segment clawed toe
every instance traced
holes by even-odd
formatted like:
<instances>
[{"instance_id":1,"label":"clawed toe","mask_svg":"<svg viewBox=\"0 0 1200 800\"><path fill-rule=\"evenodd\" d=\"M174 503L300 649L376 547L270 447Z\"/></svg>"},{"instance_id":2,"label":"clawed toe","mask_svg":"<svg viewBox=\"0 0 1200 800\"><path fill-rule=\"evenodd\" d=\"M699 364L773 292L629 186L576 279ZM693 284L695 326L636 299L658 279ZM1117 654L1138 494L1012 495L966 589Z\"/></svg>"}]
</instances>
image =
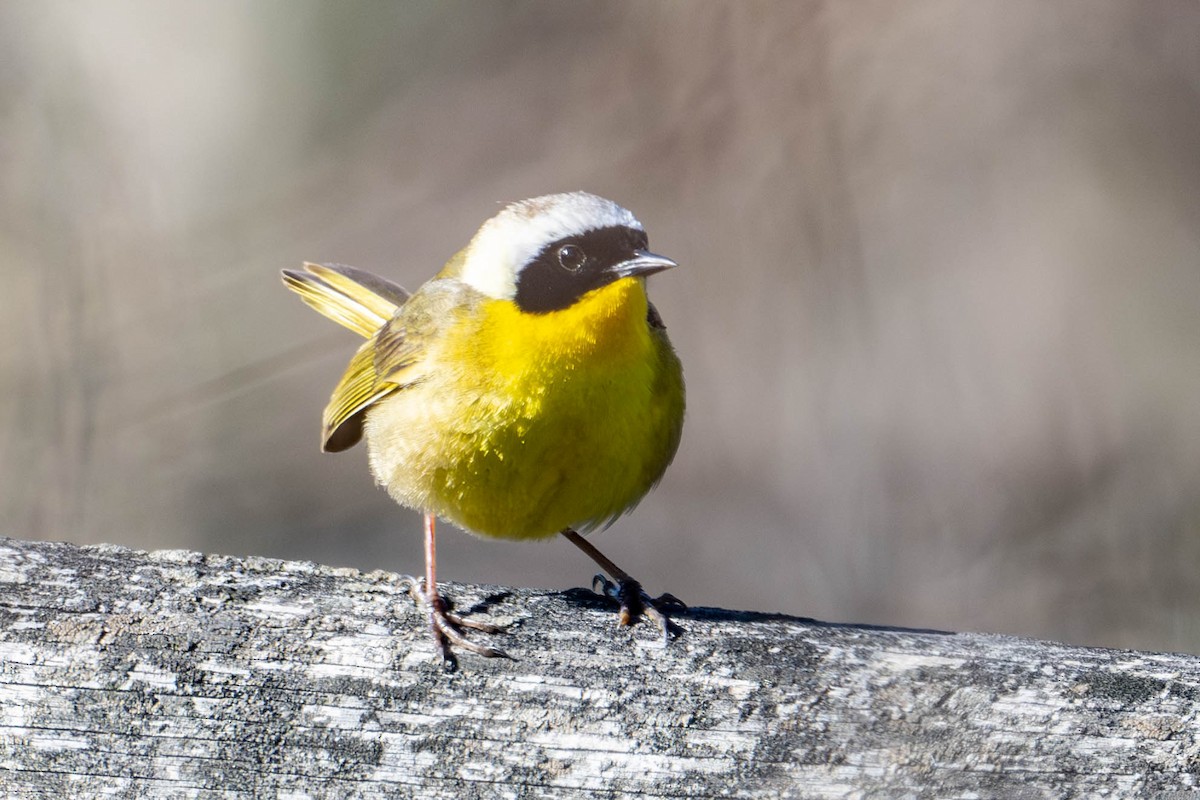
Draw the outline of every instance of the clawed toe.
<instances>
[{"instance_id":1,"label":"clawed toe","mask_svg":"<svg viewBox=\"0 0 1200 800\"><path fill-rule=\"evenodd\" d=\"M619 606L618 626L630 626L640 617L645 616L653 620L662 632L664 645L668 644L671 638L679 634L682 630L670 620L669 615L686 610L687 606L671 593L665 593L656 598L649 596L635 579L627 577L615 583L600 573L593 578L593 590L617 602Z\"/></svg>"},{"instance_id":2,"label":"clawed toe","mask_svg":"<svg viewBox=\"0 0 1200 800\"><path fill-rule=\"evenodd\" d=\"M461 629L465 628L491 634L504 633L503 627L466 619L447 610L443 598L435 592L428 592L421 582L414 581L410 588L410 594L419 606L423 606L428 610L432 635L447 670L454 670L457 665L457 659L453 651L454 646L488 658L513 658L507 652L501 649L475 643L465 637Z\"/></svg>"}]
</instances>

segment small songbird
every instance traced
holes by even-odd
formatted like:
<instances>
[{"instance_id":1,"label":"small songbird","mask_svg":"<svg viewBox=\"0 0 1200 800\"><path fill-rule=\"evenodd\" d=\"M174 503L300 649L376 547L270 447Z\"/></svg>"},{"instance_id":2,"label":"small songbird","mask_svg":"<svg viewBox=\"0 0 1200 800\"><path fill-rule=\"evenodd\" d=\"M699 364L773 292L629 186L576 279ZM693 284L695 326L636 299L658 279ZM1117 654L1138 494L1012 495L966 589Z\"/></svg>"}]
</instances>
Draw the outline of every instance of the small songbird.
<instances>
[{"instance_id":1,"label":"small songbird","mask_svg":"<svg viewBox=\"0 0 1200 800\"><path fill-rule=\"evenodd\" d=\"M647 613L668 634L667 612L683 605L669 594L653 599L579 533L606 526L635 505L661 479L680 442L685 403L682 368L646 290L646 277L677 264L649 251L645 229L629 211L610 201L584 192L543 196L510 204L489 220L437 275L411 294L388 280L348 266L305 264L305 271L283 270L284 283L317 311L366 338L334 390L323 417L322 450L343 451L366 437L372 474L398 503L424 513L426 570L423 587L414 583L413 596L427 607L435 643L449 668L455 664L452 644L488 657L507 654L465 638L462 627L496 633L500 629L451 614L436 586L435 521L439 517L480 536L519 540L547 538L561 533L598 563L616 582L596 576L605 593L621 602L621 625Z\"/></svg>"}]
</instances>

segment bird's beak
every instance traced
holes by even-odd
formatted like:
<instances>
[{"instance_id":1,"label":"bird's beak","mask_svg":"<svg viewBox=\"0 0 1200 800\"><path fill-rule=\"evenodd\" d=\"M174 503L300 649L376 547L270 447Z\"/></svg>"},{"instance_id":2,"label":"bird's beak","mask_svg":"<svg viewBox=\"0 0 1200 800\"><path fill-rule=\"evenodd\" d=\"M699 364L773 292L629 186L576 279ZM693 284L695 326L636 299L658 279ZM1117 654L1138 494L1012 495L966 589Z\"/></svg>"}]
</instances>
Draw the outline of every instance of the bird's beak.
<instances>
[{"instance_id":1,"label":"bird's beak","mask_svg":"<svg viewBox=\"0 0 1200 800\"><path fill-rule=\"evenodd\" d=\"M643 250L634 250L634 257L614 265L610 268L613 273L619 277L642 277L678 266L677 261Z\"/></svg>"}]
</instances>

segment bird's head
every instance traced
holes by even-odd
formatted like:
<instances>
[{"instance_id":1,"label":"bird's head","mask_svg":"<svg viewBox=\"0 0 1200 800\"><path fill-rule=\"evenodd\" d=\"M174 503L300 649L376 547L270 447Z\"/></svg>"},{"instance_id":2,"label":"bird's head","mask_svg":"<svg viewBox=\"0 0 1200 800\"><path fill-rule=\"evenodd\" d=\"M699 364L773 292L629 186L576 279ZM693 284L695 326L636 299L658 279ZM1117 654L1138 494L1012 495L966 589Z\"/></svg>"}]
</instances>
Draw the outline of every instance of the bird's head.
<instances>
[{"instance_id":1,"label":"bird's head","mask_svg":"<svg viewBox=\"0 0 1200 800\"><path fill-rule=\"evenodd\" d=\"M646 231L631 212L609 200L584 192L573 192L538 197L510 204L483 224L464 252L458 278L490 298L512 300L523 312L539 314L568 308L587 293L625 277L642 277L676 266L673 260L648 252Z\"/></svg>"}]
</instances>

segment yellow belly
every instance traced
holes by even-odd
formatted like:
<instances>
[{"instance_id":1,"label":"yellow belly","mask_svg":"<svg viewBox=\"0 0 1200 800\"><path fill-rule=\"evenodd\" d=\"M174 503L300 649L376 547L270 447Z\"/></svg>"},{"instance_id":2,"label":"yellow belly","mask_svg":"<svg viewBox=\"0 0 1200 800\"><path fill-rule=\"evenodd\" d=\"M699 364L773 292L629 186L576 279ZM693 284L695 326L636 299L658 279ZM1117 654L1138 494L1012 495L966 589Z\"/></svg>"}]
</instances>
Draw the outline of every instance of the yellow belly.
<instances>
[{"instance_id":1,"label":"yellow belly","mask_svg":"<svg viewBox=\"0 0 1200 800\"><path fill-rule=\"evenodd\" d=\"M642 279L623 279L591 293L566 310L537 315L523 314L511 302L490 300L445 333L429 354L432 361L425 381L384 398L367 416L365 431L374 475L400 504L437 515L481 535L516 539L548 537L567 527L587 528L604 524L632 507L661 477L677 449L685 407L681 367L663 332L646 325L647 303Z\"/></svg>"}]
</instances>

